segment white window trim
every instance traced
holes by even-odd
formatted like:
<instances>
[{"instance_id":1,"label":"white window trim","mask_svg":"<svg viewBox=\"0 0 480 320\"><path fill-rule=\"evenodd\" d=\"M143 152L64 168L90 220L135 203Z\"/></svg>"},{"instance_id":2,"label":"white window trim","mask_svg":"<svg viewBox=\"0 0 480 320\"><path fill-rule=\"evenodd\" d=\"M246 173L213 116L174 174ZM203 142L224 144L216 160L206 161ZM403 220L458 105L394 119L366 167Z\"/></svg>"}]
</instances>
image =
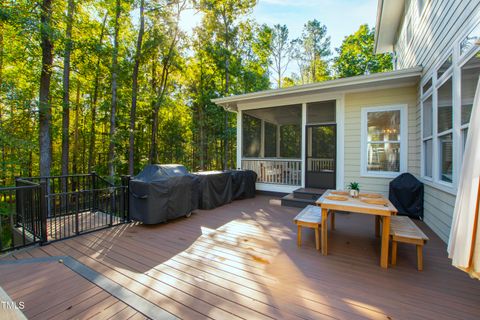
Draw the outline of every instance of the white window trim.
<instances>
[{"instance_id":1,"label":"white window trim","mask_svg":"<svg viewBox=\"0 0 480 320\"><path fill-rule=\"evenodd\" d=\"M408 171L408 107L405 103L400 105L395 105L372 107L363 107L361 110L361 156L360 175L363 177L393 178ZM377 171L373 172L367 170L367 160L368 154L367 141L368 135L367 114L371 112L396 111L400 111L400 128L401 132L400 137L400 168L399 172Z\"/></svg>"}]
</instances>

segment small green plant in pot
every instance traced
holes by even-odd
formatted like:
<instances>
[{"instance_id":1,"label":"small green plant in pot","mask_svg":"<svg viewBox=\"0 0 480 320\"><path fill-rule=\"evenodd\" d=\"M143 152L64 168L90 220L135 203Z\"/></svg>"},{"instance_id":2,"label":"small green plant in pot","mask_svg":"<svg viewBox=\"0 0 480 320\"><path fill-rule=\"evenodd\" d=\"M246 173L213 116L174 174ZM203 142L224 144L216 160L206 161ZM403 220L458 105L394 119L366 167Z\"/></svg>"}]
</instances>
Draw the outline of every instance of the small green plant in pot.
<instances>
[{"instance_id":1,"label":"small green plant in pot","mask_svg":"<svg viewBox=\"0 0 480 320\"><path fill-rule=\"evenodd\" d=\"M359 187L360 187L358 182L351 182L348 187L348 188L350 191L350 196L354 197L352 198L357 198L359 195L360 190Z\"/></svg>"}]
</instances>

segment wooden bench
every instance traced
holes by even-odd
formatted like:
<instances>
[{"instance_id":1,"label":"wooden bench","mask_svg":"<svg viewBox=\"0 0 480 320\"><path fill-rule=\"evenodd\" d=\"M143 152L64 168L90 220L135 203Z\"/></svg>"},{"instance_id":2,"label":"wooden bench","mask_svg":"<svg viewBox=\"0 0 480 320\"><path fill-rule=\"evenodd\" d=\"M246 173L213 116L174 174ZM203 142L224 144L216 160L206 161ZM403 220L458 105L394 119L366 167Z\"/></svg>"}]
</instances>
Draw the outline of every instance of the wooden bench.
<instances>
[{"instance_id":1,"label":"wooden bench","mask_svg":"<svg viewBox=\"0 0 480 320\"><path fill-rule=\"evenodd\" d=\"M391 219L390 233L390 237L392 241L392 249L391 264L394 265L396 264L397 249L397 243L399 242L412 244L416 245L417 251L417 267L419 271L423 271L423 246L429 239L413 221L409 217L403 216L392 216Z\"/></svg>"},{"instance_id":2,"label":"wooden bench","mask_svg":"<svg viewBox=\"0 0 480 320\"><path fill-rule=\"evenodd\" d=\"M312 205L309 205L303 209L294 219L294 223L298 225L297 241L297 245L301 247L301 228L304 227L313 228L315 231L316 249L320 251L320 241L319 230L321 225L322 217L322 211L320 207Z\"/></svg>"}]
</instances>

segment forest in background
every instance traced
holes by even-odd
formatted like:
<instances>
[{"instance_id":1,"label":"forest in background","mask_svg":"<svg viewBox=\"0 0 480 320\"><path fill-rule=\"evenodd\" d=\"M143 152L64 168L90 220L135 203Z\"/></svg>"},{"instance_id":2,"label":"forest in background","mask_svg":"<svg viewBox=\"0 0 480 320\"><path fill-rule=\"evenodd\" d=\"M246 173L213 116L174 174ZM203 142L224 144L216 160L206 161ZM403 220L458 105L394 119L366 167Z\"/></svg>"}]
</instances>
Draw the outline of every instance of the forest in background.
<instances>
[{"instance_id":1,"label":"forest in background","mask_svg":"<svg viewBox=\"0 0 480 320\"><path fill-rule=\"evenodd\" d=\"M41 176L93 172L111 176L137 173L146 163L180 163L192 170L235 168L236 142L236 114L228 113L211 102L212 98L309 83L344 77L392 70L390 55L373 55L374 31L366 25L359 26L358 31L345 38L341 46L332 51L327 27L317 20L305 22L304 31L298 39L291 39L286 25L259 25L251 16L256 0L43 0L39 1L17 0L0 0L0 185L11 185L15 176ZM201 23L189 34L179 26L180 17L185 10L194 10L201 14ZM297 72L286 74L293 64Z\"/></svg>"}]
</instances>

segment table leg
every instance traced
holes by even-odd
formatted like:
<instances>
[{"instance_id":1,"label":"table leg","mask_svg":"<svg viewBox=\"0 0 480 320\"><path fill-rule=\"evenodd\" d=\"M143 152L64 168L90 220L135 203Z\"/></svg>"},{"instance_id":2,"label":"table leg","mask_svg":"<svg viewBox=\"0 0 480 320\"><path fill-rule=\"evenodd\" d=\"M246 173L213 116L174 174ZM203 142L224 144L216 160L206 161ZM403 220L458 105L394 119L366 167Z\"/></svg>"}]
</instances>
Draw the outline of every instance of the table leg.
<instances>
[{"instance_id":1,"label":"table leg","mask_svg":"<svg viewBox=\"0 0 480 320\"><path fill-rule=\"evenodd\" d=\"M327 220L328 210L322 208L322 215L321 234L321 239L322 237L321 244L322 254L327 256Z\"/></svg>"},{"instance_id":2,"label":"table leg","mask_svg":"<svg viewBox=\"0 0 480 320\"><path fill-rule=\"evenodd\" d=\"M302 226L298 225L297 232L297 244L300 248L301 244L301 227Z\"/></svg>"},{"instance_id":3,"label":"table leg","mask_svg":"<svg viewBox=\"0 0 480 320\"><path fill-rule=\"evenodd\" d=\"M335 230L335 211L331 210L330 209L331 220L330 222L331 226L331 230Z\"/></svg>"},{"instance_id":4,"label":"table leg","mask_svg":"<svg viewBox=\"0 0 480 320\"><path fill-rule=\"evenodd\" d=\"M315 229L315 236L316 246L316 250L320 251L320 242L319 231L319 227L318 225Z\"/></svg>"},{"instance_id":5,"label":"table leg","mask_svg":"<svg viewBox=\"0 0 480 320\"><path fill-rule=\"evenodd\" d=\"M382 268L388 268L389 245L390 221L390 216L385 216L383 217L382 218L382 228L381 249L381 261L380 263Z\"/></svg>"},{"instance_id":6,"label":"table leg","mask_svg":"<svg viewBox=\"0 0 480 320\"><path fill-rule=\"evenodd\" d=\"M380 236L380 218L379 216L375 216L375 236L378 237Z\"/></svg>"}]
</instances>

